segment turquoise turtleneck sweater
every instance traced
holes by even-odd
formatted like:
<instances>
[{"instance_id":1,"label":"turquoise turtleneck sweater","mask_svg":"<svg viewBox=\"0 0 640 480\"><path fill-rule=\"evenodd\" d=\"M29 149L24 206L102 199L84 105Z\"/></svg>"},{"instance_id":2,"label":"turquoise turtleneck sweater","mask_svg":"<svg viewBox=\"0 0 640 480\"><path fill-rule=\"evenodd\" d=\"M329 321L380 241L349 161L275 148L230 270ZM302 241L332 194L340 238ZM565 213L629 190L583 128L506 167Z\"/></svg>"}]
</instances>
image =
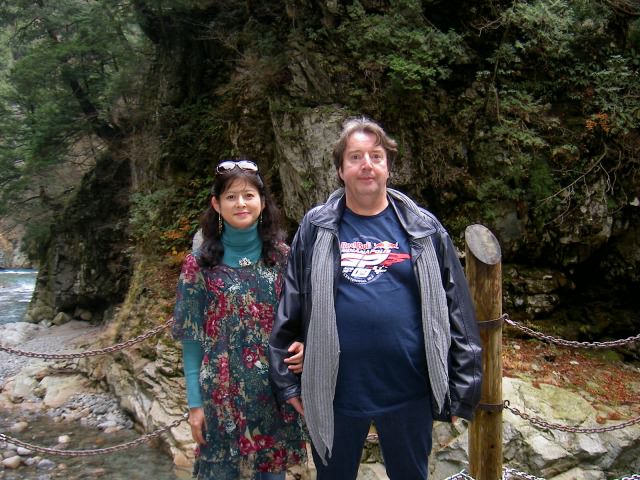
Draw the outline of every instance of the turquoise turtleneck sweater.
<instances>
[{"instance_id":1,"label":"turquoise turtleneck sweater","mask_svg":"<svg viewBox=\"0 0 640 480\"><path fill-rule=\"evenodd\" d=\"M223 263L233 268L237 268L241 266L247 266L247 261L254 265L260 258L262 251L262 242L258 233L258 221L246 229L238 229L231 226L225 221L221 240L224 248Z\"/></svg>"},{"instance_id":2,"label":"turquoise turtleneck sweater","mask_svg":"<svg viewBox=\"0 0 640 480\"><path fill-rule=\"evenodd\" d=\"M254 265L259 260L262 252L262 242L258 234L257 222L247 229L237 229L224 222L224 228L221 240L224 246L223 263L233 268L240 268L247 261ZM199 385L200 366L204 355L201 343L195 340L183 340L183 359L188 406L192 408L202 407L202 402Z\"/></svg>"}]
</instances>

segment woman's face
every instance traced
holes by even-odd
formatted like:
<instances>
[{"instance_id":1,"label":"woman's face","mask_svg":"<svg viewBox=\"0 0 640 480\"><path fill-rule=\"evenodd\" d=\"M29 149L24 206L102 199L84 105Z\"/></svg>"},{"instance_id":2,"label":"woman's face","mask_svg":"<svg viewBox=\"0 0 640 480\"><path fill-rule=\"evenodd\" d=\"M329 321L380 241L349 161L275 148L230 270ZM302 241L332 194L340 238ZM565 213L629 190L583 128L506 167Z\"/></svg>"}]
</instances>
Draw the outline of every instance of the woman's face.
<instances>
[{"instance_id":1,"label":"woman's face","mask_svg":"<svg viewBox=\"0 0 640 480\"><path fill-rule=\"evenodd\" d=\"M211 202L213 207L222 217L231 226L238 229L246 229L253 225L258 219L264 207L262 199L258 190L250 183L244 179L236 179L230 183L226 189L221 194L219 199L212 197Z\"/></svg>"}]
</instances>

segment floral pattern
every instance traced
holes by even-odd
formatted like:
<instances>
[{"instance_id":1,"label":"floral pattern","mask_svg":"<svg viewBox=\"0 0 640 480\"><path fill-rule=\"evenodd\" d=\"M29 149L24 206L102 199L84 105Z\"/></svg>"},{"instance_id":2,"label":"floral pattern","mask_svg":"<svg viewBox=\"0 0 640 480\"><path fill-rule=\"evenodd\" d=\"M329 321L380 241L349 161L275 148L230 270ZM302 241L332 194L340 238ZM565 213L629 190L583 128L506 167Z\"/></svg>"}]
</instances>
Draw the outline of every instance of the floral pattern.
<instances>
[{"instance_id":1,"label":"floral pattern","mask_svg":"<svg viewBox=\"0 0 640 480\"><path fill-rule=\"evenodd\" d=\"M262 261L249 266L234 269L223 264L212 268L200 268L194 255L188 255L184 261L178 287L173 334L176 339L199 340L205 352L200 371L200 386L207 423L206 444L197 448L194 474L201 480L239 479L239 464L250 462L250 470L257 472L283 472L289 465L301 463L306 457L302 420L290 405L278 408L270 386L268 376L268 339L273 324L274 310L282 285L282 267L265 265Z\"/></svg>"}]
</instances>

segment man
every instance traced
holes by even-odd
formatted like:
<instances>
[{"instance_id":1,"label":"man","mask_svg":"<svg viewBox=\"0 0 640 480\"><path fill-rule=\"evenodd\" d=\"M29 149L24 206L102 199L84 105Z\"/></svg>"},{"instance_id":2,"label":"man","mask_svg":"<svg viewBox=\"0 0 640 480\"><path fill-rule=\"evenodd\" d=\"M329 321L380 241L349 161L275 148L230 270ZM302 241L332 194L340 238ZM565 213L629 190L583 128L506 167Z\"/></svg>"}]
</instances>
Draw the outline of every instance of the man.
<instances>
[{"instance_id":1,"label":"man","mask_svg":"<svg viewBox=\"0 0 640 480\"><path fill-rule=\"evenodd\" d=\"M347 121L332 154L342 188L333 193L325 204L314 208L305 215L292 243L285 283L270 341L271 377L278 400L289 402L304 415L313 446L313 454L319 480L356 480L363 446L371 423L375 423L388 476L393 480L423 480L427 478L433 419L453 420L457 417L471 419L480 397L481 373L481 349L475 316L466 281L452 241L437 219L400 192L387 188L390 169L397 154L397 145L378 124L364 117ZM288 345L302 338L305 342L304 369L301 378L287 369Z\"/></svg>"}]
</instances>

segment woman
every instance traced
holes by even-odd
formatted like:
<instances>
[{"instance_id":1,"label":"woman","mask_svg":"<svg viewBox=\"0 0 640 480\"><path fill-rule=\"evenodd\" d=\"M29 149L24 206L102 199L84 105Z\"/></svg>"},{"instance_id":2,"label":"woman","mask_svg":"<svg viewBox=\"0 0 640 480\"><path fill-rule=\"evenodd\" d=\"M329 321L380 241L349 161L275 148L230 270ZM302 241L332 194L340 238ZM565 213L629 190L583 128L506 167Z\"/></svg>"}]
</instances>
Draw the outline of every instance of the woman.
<instances>
[{"instance_id":1,"label":"woman","mask_svg":"<svg viewBox=\"0 0 640 480\"><path fill-rule=\"evenodd\" d=\"M302 462L306 457L301 420L292 407L278 408L268 381L268 340L281 287L288 248L282 240L278 211L271 199L255 163L247 160L229 161L218 163L209 205L201 220L203 242L184 262L178 286L173 337L182 341L189 416L193 439L198 444L193 476L201 480L236 480L248 474L256 480L284 480L287 466ZM291 346L290 368L295 372L301 371L302 346L297 342Z\"/></svg>"}]
</instances>

